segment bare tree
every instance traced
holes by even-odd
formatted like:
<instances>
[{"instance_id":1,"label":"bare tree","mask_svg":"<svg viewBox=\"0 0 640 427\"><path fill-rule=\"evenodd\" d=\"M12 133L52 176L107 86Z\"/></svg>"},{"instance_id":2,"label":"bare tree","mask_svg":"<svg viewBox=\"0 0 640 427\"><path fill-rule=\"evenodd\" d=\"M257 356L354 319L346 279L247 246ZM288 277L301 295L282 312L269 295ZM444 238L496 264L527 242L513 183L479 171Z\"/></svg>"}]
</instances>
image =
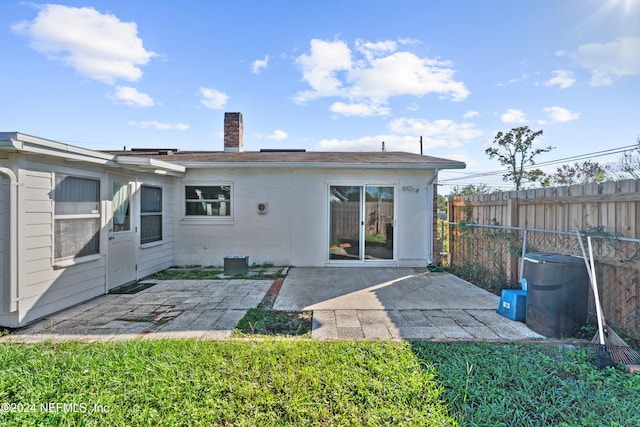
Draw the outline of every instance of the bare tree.
<instances>
[{"instance_id":1,"label":"bare tree","mask_svg":"<svg viewBox=\"0 0 640 427\"><path fill-rule=\"evenodd\" d=\"M581 163L576 162L572 165L568 164L564 164L560 167L557 168L556 172L548 177L550 182L557 185L568 185L592 183L594 182L598 183L607 181L611 179L609 175L609 166L604 166L598 163L590 160L587 160Z\"/></svg>"},{"instance_id":2,"label":"bare tree","mask_svg":"<svg viewBox=\"0 0 640 427\"><path fill-rule=\"evenodd\" d=\"M640 178L640 135L637 138L637 143L636 147L623 153L623 157L619 161L618 166L619 170L622 174L621 178L631 178L636 179Z\"/></svg>"},{"instance_id":3,"label":"bare tree","mask_svg":"<svg viewBox=\"0 0 640 427\"><path fill-rule=\"evenodd\" d=\"M498 132L493 142L494 146L486 149L485 152L490 158L497 158L500 164L507 167L508 172L503 175L503 180L509 182L513 182L516 190L520 190L523 184L530 182L544 182L545 175L543 171L539 169L525 170L529 167L535 165L534 158L540 154L550 151L555 148L550 146L542 148L534 148L535 139L543 134L543 130L535 131L530 130L528 126L513 128L509 133Z\"/></svg>"}]
</instances>

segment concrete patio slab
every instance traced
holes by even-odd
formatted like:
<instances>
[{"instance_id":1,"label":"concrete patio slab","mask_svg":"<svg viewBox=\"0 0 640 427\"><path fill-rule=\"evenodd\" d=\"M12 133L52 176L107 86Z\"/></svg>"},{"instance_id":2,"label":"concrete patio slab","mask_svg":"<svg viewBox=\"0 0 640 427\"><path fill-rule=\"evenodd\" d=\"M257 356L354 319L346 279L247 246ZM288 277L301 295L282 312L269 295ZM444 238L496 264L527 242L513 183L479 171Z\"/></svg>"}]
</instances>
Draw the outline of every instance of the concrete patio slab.
<instances>
[{"instance_id":1,"label":"concrete patio slab","mask_svg":"<svg viewBox=\"0 0 640 427\"><path fill-rule=\"evenodd\" d=\"M36 342L46 340L62 341L67 340L96 341L121 340L139 338L184 338L213 339L228 338L239 321L249 309L257 306L272 284L273 280L202 280L196 281L173 280L162 281L135 294L111 294L102 296L55 314L0 338L0 341Z\"/></svg>"},{"instance_id":2,"label":"concrete patio slab","mask_svg":"<svg viewBox=\"0 0 640 427\"><path fill-rule=\"evenodd\" d=\"M340 267L332 268L323 267L319 268L292 268L286 278L273 309L283 310L368 309L387 310L396 309L496 309L499 301L498 297L448 273L432 273L425 269L404 268Z\"/></svg>"},{"instance_id":3,"label":"concrete patio slab","mask_svg":"<svg viewBox=\"0 0 640 427\"><path fill-rule=\"evenodd\" d=\"M326 268L294 268L290 270L274 303L274 309L296 311L313 310L312 338L317 339L398 339L516 341L540 340L545 338L520 323L510 320L496 313L500 298L449 273L434 273L425 269L403 268L340 267Z\"/></svg>"},{"instance_id":4,"label":"concrete patio slab","mask_svg":"<svg viewBox=\"0 0 640 427\"><path fill-rule=\"evenodd\" d=\"M539 340L545 338L530 330L522 323L512 321L495 313L500 298L448 273L432 273L425 269L402 268L351 267L347 268L291 268L284 280L267 280L175 280L157 281L155 285L134 294L108 294L52 315L0 338L0 342L12 341L29 342L52 340L108 341L140 338L227 339L248 309L258 306L268 292L276 292L273 309L291 311L312 311L312 338L322 340L345 339L397 340L401 339L507 341Z\"/></svg>"}]
</instances>

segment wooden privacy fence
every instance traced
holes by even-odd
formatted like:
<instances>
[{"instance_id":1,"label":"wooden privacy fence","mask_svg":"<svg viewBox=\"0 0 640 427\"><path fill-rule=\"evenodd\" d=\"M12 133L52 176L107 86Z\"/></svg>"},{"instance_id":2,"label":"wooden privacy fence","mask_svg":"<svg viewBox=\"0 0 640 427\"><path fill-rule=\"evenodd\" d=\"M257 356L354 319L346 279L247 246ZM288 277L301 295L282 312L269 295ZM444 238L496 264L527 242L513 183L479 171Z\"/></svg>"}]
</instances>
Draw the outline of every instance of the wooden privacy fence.
<instances>
[{"instance_id":1,"label":"wooden privacy fence","mask_svg":"<svg viewBox=\"0 0 640 427\"><path fill-rule=\"evenodd\" d=\"M640 179L622 181L505 192L492 194L449 198L449 222L458 224L449 226L450 269L497 293L503 288L516 287L519 278L522 244L524 234L523 229L527 229L527 252L544 252L574 255L582 255L575 233L576 229L593 236L597 276L605 316L610 324L636 340L640 340L640 239ZM496 225L500 228L470 227L466 224ZM592 304L590 314L596 314ZM543 230L566 233L550 233Z\"/></svg>"},{"instance_id":2,"label":"wooden privacy fence","mask_svg":"<svg viewBox=\"0 0 640 427\"><path fill-rule=\"evenodd\" d=\"M331 228L332 236L355 236L359 235L360 229L360 202L349 201L347 202L333 202L331 205ZM393 217L393 202L387 201L381 202L365 202L365 215L364 219L366 235L380 235L386 238L386 225L392 221Z\"/></svg>"}]
</instances>

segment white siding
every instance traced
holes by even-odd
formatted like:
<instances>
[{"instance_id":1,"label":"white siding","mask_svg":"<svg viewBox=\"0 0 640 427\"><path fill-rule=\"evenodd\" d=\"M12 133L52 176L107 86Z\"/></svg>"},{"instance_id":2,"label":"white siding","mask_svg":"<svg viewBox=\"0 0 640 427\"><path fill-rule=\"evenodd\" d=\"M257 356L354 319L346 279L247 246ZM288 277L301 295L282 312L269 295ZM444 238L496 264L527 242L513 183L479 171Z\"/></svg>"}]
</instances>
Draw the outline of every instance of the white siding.
<instances>
[{"instance_id":1,"label":"white siding","mask_svg":"<svg viewBox=\"0 0 640 427\"><path fill-rule=\"evenodd\" d=\"M175 187L170 179L158 180L155 178L146 179L142 176L139 180L139 186L146 185L162 188L163 213L162 222L162 241L144 245L140 245L138 252L138 278L143 278L156 272L167 268L173 265L174 261L174 244L175 238L173 229L175 220L174 214L175 210L174 207L179 201L175 194ZM135 215L139 215L139 210ZM140 203L135 204L139 207Z\"/></svg>"},{"instance_id":2,"label":"white siding","mask_svg":"<svg viewBox=\"0 0 640 427\"><path fill-rule=\"evenodd\" d=\"M9 212L10 192L10 179L3 174L0 174L0 313L8 312L9 308L10 290L9 258L10 254L9 250L10 240L9 236L10 218Z\"/></svg>"},{"instance_id":3,"label":"white siding","mask_svg":"<svg viewBox=\"0 0 640 427\"><path fill-rule=\"evenodd\" d=\"M50 171L20 170L19 180L22 184L20 195L23 214L20 219L21 242L20 273L19 308L20 324L25 324L38 318L79 303L104 293L105 273L104 257L88 262L54 270L53 252L54 238L53 228L54 208L52 193L54 189L54 174ZM72 173L79 176L86 176L88 172L80 170L66 170L65 173Z\"/></svg>"}]
</instances>

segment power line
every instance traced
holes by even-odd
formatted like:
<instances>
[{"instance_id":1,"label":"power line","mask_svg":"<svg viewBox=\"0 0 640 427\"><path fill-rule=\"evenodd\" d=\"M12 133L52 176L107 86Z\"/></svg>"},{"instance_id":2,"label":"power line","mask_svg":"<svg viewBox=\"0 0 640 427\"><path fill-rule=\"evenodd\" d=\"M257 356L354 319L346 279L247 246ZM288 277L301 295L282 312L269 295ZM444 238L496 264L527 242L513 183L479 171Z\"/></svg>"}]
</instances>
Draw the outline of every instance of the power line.
<instances>
[{"instance_id":1,"label":"power line","mask_svg":"<svg viewBox=\"0 0 640 427\"><path fill-rule=\"evenodd\" d=\"M606 156L614 154L619 154L630 150L639 146L636 144L631 145L604 150L583 154L568 157L526 166L523 169L530 169L542 166L550 166L559 164L563 164L568 161L574 161ZM450 173L459 173L467 176L461 177L457 177L440 180L439 183L445 183L449 181L455 181L472 178L478 178L503 174L510 172L508 169L502 169L500 170L474 173L456 172L451 171Z\"/></svg>"}]
</instances>

